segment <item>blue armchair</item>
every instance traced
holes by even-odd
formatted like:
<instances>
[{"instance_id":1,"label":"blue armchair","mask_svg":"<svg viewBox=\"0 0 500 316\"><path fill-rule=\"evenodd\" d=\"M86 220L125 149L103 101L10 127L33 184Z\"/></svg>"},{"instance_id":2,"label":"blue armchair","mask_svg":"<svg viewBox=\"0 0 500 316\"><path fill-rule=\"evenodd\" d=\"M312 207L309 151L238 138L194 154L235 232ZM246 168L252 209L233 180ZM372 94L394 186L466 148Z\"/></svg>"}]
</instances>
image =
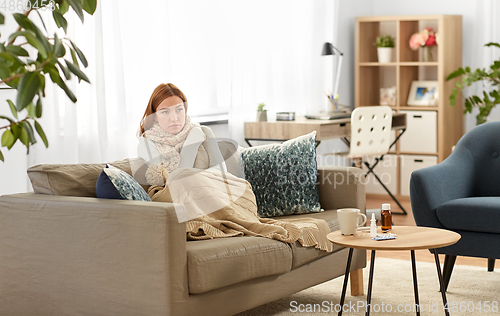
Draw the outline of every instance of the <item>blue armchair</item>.
<instances>
[{"instance_id":1,"label":"blue armchair","mask_svg":"<svg viewBox=\"0 0 500 316\"><path fill-rule=\"evenodd\" d=\"M459 233L462 237L457 243L451 246L437 249L438 253L445 254L445 261L443 269L443 276L446 290L449 282L455 261L457 256L466 256L488 258L488 270L493 271L495 259L500 259L500 122L490 122L476 127L461 138L450 156L438 165L414 171L411 176L410 183L410 195L413 214L416 224L422 226L448 229Z\"/></svg>"}]
</instances>

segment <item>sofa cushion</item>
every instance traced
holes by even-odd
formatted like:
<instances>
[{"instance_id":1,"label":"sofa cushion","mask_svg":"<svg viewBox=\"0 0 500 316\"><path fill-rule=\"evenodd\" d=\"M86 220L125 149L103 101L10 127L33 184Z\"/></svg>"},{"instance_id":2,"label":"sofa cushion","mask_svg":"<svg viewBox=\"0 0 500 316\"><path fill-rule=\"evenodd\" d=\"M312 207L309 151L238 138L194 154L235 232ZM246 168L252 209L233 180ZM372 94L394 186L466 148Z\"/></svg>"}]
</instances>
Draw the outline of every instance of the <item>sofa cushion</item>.
<instances>
[{"instance_id":1,"label":"sofa cushion","mask_svg":"<svg viewBox=\"0 0 500 316\"><path fill-rule=\"evenodd\" d=\"M255 195L258 207L258 213L264 217L268 217L315 212L321 212L318 190L316 186L317 176L317 168L315 143L316 131L287 141L281 144L276 144L245 148L241 153L246 180L252 185L252 189Z\"/></svg>"},{"instance_id":2,"label":"sofa cushion","mask_svg":"<svg viewBox=\"0 0 500 316\"><path fill-rule=\"evenodd\" d=\"M328 253L324 251L317 249L314 247L302 247L298 241L289 245L292 251L292 269L296 268L310 262L327 255ZM285 216L275 217L274 219L280 220L284 219L311 218L322 219L327 222L331 232L339 229L336 210L326 210L320 213L303 214L299 215ZM334 244L333 247L333 252L336 252L344 247Z\"/></svg>"},{"instance_id":3,"label":"sofa cushion","mask_svg":"<svg viewBox=\"0 0 500 316\"><path fill-rule=\"evenodd\" d=\"M500 222L500 197L474 197L472 198L465 198L452 200L443 204L437 208L436 213L439 220L446 229L491 233L500 233L500 225L497 224Z\"/></svg>"},{"instance_id":4,"label":"sofa cushion","mask_svg":"<svg viewBox=\"0 0 500 316\"><path fill-rule=\"evenodd\" d=\"M186 247L187 252L189 292L193 294L198 294L241 282L261 277L285 273L291 271L292 259L292 252L288 244L278 241L261 237L245 237L236 237L197 241L188 241Z\"/></svg>"},{"instance_id":5,"label":"sofa cushion","mask_svg":"<svg viewBox=\"0 0 500 316\"><path fill-rule=\"evenodd\" d=\"M147 201L151 201L151 199L146 192L133 177L124 171L107 164L97 179L96 188L96 194L98 198L132 200Z\"/></svg>"},{"instance_id":6,"label":"sofa cushion","mask_svg":"<svg viewBox=\"0 0 500 316\"><path fill-rule=\"evenodd\" d=\"M96 182L102 170L106 163L82 163L78 164L43 164L30 167L27 172L33 187L35 193L44 194L66 196L96 197ZM137 159L126 159L110 163L115 167L124 171L131 175L132 174L130 164Z\"/></svg>"}]
</instances>

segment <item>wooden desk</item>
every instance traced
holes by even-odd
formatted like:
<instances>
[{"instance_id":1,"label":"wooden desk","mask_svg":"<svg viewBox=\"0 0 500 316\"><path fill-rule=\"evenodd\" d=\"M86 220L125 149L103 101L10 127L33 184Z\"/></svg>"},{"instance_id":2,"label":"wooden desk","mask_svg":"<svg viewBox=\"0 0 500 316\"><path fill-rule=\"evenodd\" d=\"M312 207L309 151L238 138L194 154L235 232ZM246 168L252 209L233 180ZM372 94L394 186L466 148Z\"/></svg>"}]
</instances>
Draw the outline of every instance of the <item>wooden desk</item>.
<instances>
[{"instance_id":1,"label":"wooden desk","mask_svg":"<svg viewBox=\"0 0 500 316\"><path fill-rule=\"evenodd\" d=\"M316 140L319 141L338 138L349 137L351 133L351 119L347 118L331 120L314 120L303 117L299 117L294 121L253 122L245 122L244 127L245 139L250 146L249 141L253 140L278 141L283 141L291 139L316 131ZM394 113L392 120L392 130L400 130L406 128L406 113Z\"/></svg>"}]
</instances>

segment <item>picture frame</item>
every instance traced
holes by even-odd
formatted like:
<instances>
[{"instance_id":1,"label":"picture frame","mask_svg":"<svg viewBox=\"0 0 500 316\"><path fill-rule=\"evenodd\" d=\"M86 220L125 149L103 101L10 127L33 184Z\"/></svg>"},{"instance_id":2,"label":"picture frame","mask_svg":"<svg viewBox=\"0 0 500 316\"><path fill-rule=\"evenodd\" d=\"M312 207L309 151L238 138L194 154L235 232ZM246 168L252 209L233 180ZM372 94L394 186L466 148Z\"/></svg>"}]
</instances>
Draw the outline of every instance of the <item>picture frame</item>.
<instances>
[{"instance_id":1,"label":"picture frame","mask_svg":"<svg viewBox=\"0 0 500 316\"><path fill-rule=\"evenodd\" d=\"M437 106L439 98L438 87L438 81L412 81L411 87L408 96L407 105L412 106Z\"/></svg>"},{"instance_id":2,"label":"picture frame","mask_svg":"<svg viewBox=\"0 0 500 316\"><path fill-rule=\"evenodd\" d=\"M380 88L380 105L396 106L396 97L397 95L396 86L391 86L393 87L385 88Z\"/></svg>"}]
</instances>

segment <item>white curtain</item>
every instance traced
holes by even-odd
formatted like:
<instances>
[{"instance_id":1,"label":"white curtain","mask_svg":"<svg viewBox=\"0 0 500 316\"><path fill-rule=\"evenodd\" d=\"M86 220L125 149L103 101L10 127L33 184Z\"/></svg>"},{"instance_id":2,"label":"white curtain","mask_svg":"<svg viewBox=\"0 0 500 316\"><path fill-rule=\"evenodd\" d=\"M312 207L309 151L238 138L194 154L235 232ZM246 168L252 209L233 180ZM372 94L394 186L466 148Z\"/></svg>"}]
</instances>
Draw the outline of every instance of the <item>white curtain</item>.
<instances>
[{"instance_id":1,"label":"white curtain","mask_svg":"<svg viewBox=\"0 0 500 316\"><path fill-rule=\"evenodd\" d=\"M469 66L472 70L479 68L484 68L488 71L495 60L499 60L500 56L500 49L496 47L485 47L484 45L490 42L500 43L500 20L497 18L500 11L500 5L497 0L478 0L474 24L473 25L473 32L472 43L468 43L464 40L464 48L471 47L471 52L467 55L464 54L463 68ZM463 96L468 97L475 94L481 97L486 87L483 83L477 83L472 86L467 88L463 92ZM476 107L472 113L465 116L464 123L464 133L469 131L476 126L476 117L479 111ZM493 109L488 117L488 121L496 121L500 120L500 107L498 106Z\"/></svg>"},{"instance_id":2,"label":"white curtain","mask_svg":"<svg viewBox=\"0 0 500 316\"><path fill-rule=\"evenodd\" d=\"M322 92L333 86L333 56L320 57L322 45L326 41L333 42L334 1L281 0L273 1L192 0L150 1L143 5L115 0L101 1L94 16L87 16L83 27L76 16L70 17L69 35L85 53L90 65L85 71L93 84L71 82L70 86L78 98L77 104L73 104L57 86L48 85L42 122L51 144L47 151L40 143L30 152L29 165L41 163L70 163L108 161L134 156L137 140L135 136L139 122L153 89L160 83L172 82L184 91L188 99L188 114L194 115L230 112L230 137L243 144L243 121L254 119L258 103L265 102L271 116L277 111L295 111L297 115L321 110L327 101Z\"/></svg>"},{"instance_id":3,"label":"white curtain","mask_svg":"<svg viewBox=\"0 0 500 316\"><path fill-rule=\"evenodd\" d=\"M78 98L78 102L74 104L66 97L65 93L54 84L48 83L46 90L48 96L44 101L44 113L41 121L49 140L49 148L45 149L42 144L37 144L30 153L28 165L43 163L71 163L112 161L136 155L131 144L136 144L137 140L135 136L140 118L140 111L145 109L147 98L143 107L136 104L135 84L133 80L128 80L126 72L140 62L137 56L134 63L126 59L126 29L121 30L124 24L122 8L117 1L99 1L98 8L94 16L86 16L84 26L75 15L68 16L68 37L72 39L84 53L90 66L84 70L91 81L90 85L82 81L79 85L75 77L68 85ZM136 81L142 81L139 77Z\"/></svg>"},{"instance_id":4,"label":"white curtain","mask_svg":"<svg viewBox=\"0 0 500 316\"><path fill-rule=\"evenodd\" d=\"M227 14L231 19L233 40L232 99L229 123L231 138L243 145L244 139L243 122L255 120L257 105L262 102L266 104L269 119L273 119L275 112L292 111L299 115L323 110L328 101L323 92L327 89L332 90L334 56L321 56L323 42L335 42L333 34L333 22L338 12L334 10L334 4L338 1L305 1L301 0L287 1L269 1L260 0L251 2L241 1L228 1Z\"/></svg>"},{"instance_id":5,"label":"white curtain","mask_svg":"<svg viewBox=\"0 0 500 316\"><path fill-rule=\"evenodd\" d=\"M327 41L337 44L339 30L344 37L353 26L352 20L342 22L338 6L339 0L275 0L271 1L215 0L151 0L140 4L135 1L106 0L97 2L99 6L94 16L86 16L84 25L74 16L69 22L70 35L85 53L89 61L89 67L85 71L93 84L73 82L70 86L78 97L78 104L71 103L60 89L47 85L42 123L51 145L47 150L40 142L31 148L28 158L19 143L10 151L3 150L7 162L0 164L0 177L12 180L0 182L0 194L25 191L29 187L25 171L27 167L42 163L73 163L107 161L136 156L136 140L135 133L152 91L159 83L174 82L188 95L190 115L215 113L229 110L230 137L243 145L243 122L255 119L257 103L265 102L271 119L276 111L294 111L299 115L323 109L327 102L323 94L324 89L332 89L335 57L320 57L322 44ZM443 8L454 8L452 0L437 4L437 11L464 15L464 65L472 68L487 67L500 55L498 48L485 48L484 44L491 41L500 42L500 26L495 14L500 10L496 0L478 0L474 5L476 14L456 8L449 12ZM375 14L404 14L413 8L399 7L399 1L378 1ZM475 113L466 116L464 132L475 126ZM348 79L353 70L345 62L341 76ZM496 108L490 115L491 120L500 120L500 109ZM362 8L349 10L344 3L343 10L356 17L356 11L365 12ZM0 97L4 99L16 97L5 91ZM481 85L464 93L481 92ZM2 25L2 32L16 28ZM6 107L0 111L4 115L10 115ZM353 46L355 42L353 38L345 41ZM346 91L341 84L341 100ZM319 151L330 151L322 144ZM24 182L16 181L24 176ZM15 23L12 19L6 23Z\"/></svg>"},{"instance_id":6,"label":"white curtain","mask_svg":"<svg viewBox=\"0 0 500 316\"><path fill-rule=\"evenodd\" d=\"M84 70L92 84L79 83L74 79L68 84L79 100L74 105L60 89L47 80L43 117L40 121L49 139L48 150L40 142L30 149L25 168L42 163L78 163L111 161L136 156L136 132L152 91L160 83L172 82L184 91L188 99L188 115L229 113L230 137L243 144L243 122L255 119L257 104L265 102L271 119L276 111L295 111L298 116L323 109L327 101L322 92L333 87L333 56L320 56L323 42L335 42L333 27L335 0L310 1L306 0L245 1L241 0L151 0L140 4L135 1L106 0L99 2L95 16L86 16L83 26L75 15L68 17L68 37L75 41L88 59L89 67ZM27 187L18 189L0 187L0 193L21 192L31 188L26 177ZM16 162L11 156L1 168L7 168ZM50 34L55 31L55 26L47 25Z\"/></svg>"}]
</instances>

